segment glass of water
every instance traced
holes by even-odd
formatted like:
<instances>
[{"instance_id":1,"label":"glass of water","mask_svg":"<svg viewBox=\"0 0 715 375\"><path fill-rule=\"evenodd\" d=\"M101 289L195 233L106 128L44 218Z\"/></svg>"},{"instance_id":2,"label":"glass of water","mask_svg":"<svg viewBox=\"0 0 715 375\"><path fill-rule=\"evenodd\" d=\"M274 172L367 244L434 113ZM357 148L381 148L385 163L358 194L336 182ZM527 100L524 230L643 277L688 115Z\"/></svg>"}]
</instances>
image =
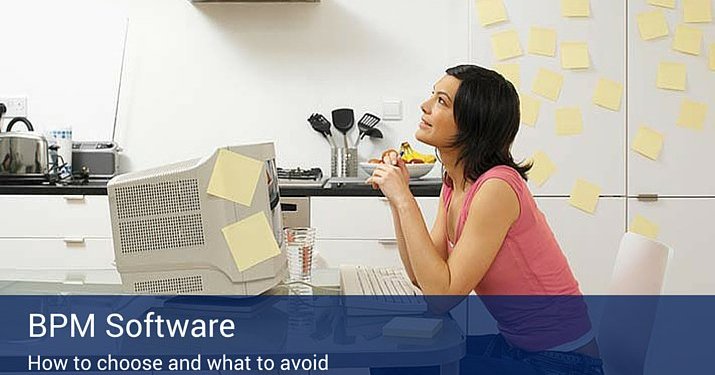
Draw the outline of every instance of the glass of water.
<instances>
[{"instance_id":1,"label":"glass of water","mask_svg":"<svg viewBox=\"0 0 715 375\"><path fill-rule=\"evenodd\" d=\"M311 282L311 273L313 266L313 251L316 232L315 228L303 227L297 228L285 228L284 233L286 244L289 274L289 281L294 281Z\"/></svg>"}]
</instances>

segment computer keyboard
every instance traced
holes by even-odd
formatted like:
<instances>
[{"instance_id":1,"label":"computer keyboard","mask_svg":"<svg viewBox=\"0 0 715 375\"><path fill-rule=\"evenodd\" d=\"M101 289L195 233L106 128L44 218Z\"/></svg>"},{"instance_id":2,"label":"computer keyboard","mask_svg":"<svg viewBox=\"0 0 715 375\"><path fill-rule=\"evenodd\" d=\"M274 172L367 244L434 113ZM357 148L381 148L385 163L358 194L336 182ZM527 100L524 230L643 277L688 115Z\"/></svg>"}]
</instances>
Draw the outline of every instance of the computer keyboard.
<instances>
[{"instance_id":1,"label":"computer keyboard","mask_svg":"<svg viewBox=\"0 0 715 375\"><path fill-rule=\"evenodd\" d=\"M377 314L385 310L392 312L411 313L422 313L426 311L427 305L423 298L420 290L412 284L405 270L400 268L353 266L340 266L340 279L342 294L349 296L371 296L375 298L345 298L345 307L351 307L372 310ZM371 311L363 311L368 314Z\"/></svg>"}]
</instances>

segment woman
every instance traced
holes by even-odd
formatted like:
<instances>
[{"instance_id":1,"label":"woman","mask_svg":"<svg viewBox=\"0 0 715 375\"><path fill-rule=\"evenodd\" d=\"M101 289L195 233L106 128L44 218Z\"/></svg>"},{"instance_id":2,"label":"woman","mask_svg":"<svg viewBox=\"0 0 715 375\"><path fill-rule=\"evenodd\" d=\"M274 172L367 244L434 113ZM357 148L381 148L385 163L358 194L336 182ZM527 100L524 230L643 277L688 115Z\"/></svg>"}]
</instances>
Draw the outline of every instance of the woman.
<instances>
[{"instance_id":1,"label":"woman","mask_svg":"<svg viewBox=\"0 0 715 375\"><path fill-rule=\"evenodd\" d=\"M472 338L472 343L482 343L481 356L518 361L540 373L569 373L602 374L601 366L587 313L578 284L544 216L539 210L526 184L529 165L519 165L514 161L510 150L520 125L519 98L513 85L496 72L476 66L462 65L447 70L447 74L436 83L431 97L421 105L423 115L416 134L418 140L437 149L445 170L437 217L431 231L427 229L418 206L409 188L409 175L404 163L394 152L388 154L366 182L377 186L390 202L401 259L411 280L427 295L466 295L475 290L498 323L500 334L490 338ZM535 297L505 298L496 296L531 296Z\"/></svg>"}]
</instances>

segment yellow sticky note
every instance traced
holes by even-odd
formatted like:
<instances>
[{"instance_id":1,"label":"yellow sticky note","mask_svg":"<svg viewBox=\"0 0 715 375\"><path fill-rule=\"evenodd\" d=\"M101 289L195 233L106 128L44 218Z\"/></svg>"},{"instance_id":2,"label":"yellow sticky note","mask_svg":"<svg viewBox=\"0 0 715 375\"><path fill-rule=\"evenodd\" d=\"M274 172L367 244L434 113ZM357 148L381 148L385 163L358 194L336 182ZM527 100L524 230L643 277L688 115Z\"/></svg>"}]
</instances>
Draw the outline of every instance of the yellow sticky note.
<instances>
[{"instance_id":1,"label":"yellow sticky note","mask_svg":"<svg viewBox=\"0 0 715 375\"><path fill-rule=\"evenodd\" d=\"M640 35L643 40L649 40L669 35L669 30L667 21L662 11L658 10L644 13L637 15L637 22Z\"/></svg>"},{"instance_id":2,"label":"yellow sticky note","mask_svg":"<svg viewBox=\"0 0 715 375\"><path fill-rule=\"evenodd\" d=\"M683 0L684 22L691 23L707 23L712 21L712 4L711 0Z\"/></svg>"},{"instance_id":3,"label":"yellow sticky note","mask_svg":"<svg viewBox=\"0 0 715 375\"><path fill-rule=\"evenodd\" d=\"M532 90L533 92L553 101L555 101L559 98L563 84L564 77L562 74L541 68L537 73Z\"/></svg>"},{"instance_id":4,"label":"yellow sticky note","mask_svg":"<svg viewBox=\"0 0 715 375\"><path fill-rule=\"evenodd\" d=\"M607 79L599 79L593 99L594 104L615 111L619 111L621 106L623 87L621 83Z\"/></svg>"},{"instance_id":5,"label":"yellow sticky note","mask_svg":"<svg viewBox=\"0 0 715 375\"><path fill-rule=\"evenodd\" d=\"M565 69L586 69L590 67L590 57L587 43L579 42L565 42L561 44L561 57L562 67Z\"/></svg>"},{"instance_id":6,"label":"yellow sticky note","mask_svg":"<svg viewBox=\"0 0 715 375\"><path fill-rule=\"evenodd\" d=\"M690 128L697 130L701 130L703 128L708 108L707 104L691 101L687 99L682 101L680 115L677 121L678 126Z\"/></svg>"},{"instance_id":7,"label":"yellow sticky note","mask_svg":"<svg viewBox=\"0 0 715 375\"><path fill-rule=\"evenodd\" d=\"M537 151L532 157L533 166L528 173L528 177L535 182L537 186L541 186L554 174L556 170L556 166L552 160L548 156L548 155L541 151Z\"/></svg>"},{"instance_id":8,"label":"yellow sticky note","mask_svg":"<svg viewBox=\"0 0 715 375\"><path fill-rule=\"evenodd\" d=\"M590 17L590 0L561 0L562 15L565 17Z\"/></svg>"},{"instance_id":9,"label":"yellow sticky note","mask_svg":"<svg viewBox=\"0 0 715 375\"><path fill-rule=\"evenodd\" d=\"M507 31L497 33L492 36L492 46L495 57L499 60L504 60L520 56L523 54L518 33L514 30L509 30Z\"/></svg>"},{"instance_id":10,"label":"yellow sticky note","mask_svg":"<svg viewBox=\"0 0 715 375\"><path fill-rule=\"evenodd\" d=\"M656 86L663 89L684 91L686 88L687 73L685 64L666 62L661 62L659 65Z\"/></svg>"},{"instance_id":11,"label":"yellow sticky note","mask_svg":"<svg viewBox=\"0 0 715 375\"><path fill-rule=\"evenodd\" d=\"M546 28L532 27L530 31L528 43L528 52L532 54L548 56L554 57L556 53L556 46L557 34L555 30Z\"/></svg>"},{"instance_id":12,"label":"yellow sticky note","mask_svg":"<svg viewBox=\"0 0 715 375\"><path fill-rule=\"evenodd\" d=\"M715 44L713 44L710 46L709 53L709 67L711 70L715 70Z\"/></svg>"},{"instance_id":13,"label":"yellow sticky note","mask_svg":"<svg viewBox=\"0 0 715 375\"><path fill-rule=\"evenodd\" d=\"M574 135L582 133L583 129L583 122L581 110L575 106L571 108L561 108L556 110L556 131L557 135L562 136Z\"/></svg>"},{"instance_id":14,"label":"yellow sticky note","mask_svg":"<svg viewBox=\"0 0 715 375\"><path fill-rule=\"evenodd\" d=\"M280 250L268 220L266 216L262 211L243 220L223 228L222 231L225 240L228 245L235 263L240 271L248 269L264 261L280 254Z\"/></svg>"},{"instance_id":15,"label":"yellow sticky note","mask_svg":"<svg viewBox=\"0 0 715 375\"><path fill-rule=\"evenodd\" d=\"M536 98L525 94L520 94L520 101L521 123L531 126L535 126L538 120L539 115L540 111L541 102Z\"/></svg>"},{"instance_id":16,"label":"yellow sticky note","mask_svg":"<svg viewBox=\"0 0 715 375\"><path fill-rule=\"evenodd\" d=\"M495 64L495 70L501 74L506 79L512 83L516 87L514 88L519 88L521 84L521 70L519 64Z\"/></svg>"},{"instance_id":17,"label":"yellow sticky note","mask_svg":"<svg viewBox=\"0 0 715 375\"><path fill-rule=\"evenodd\" d=\"M476 6L480 23L483 26L487 26L503 22L508 20L507 12L502 0L476 0Z\"/></svg>"},{"instance_id":18,"label":"yellow sticky note","mask_svg":"<svg viewBox=\"0 0 715 375\"><path fill-rule=\"evenodd\" d=\"M235 202L246 206L250 206L252 202L257 183L263 169L263 163L257 160L223 149L219 151L209 183L207 191L209 194Z\"/></svg>"},{"instance_id":19,"label":"yellow sticky note","mask_svg":"<svg viewBox=\"0 0 715 375\"><path fill-rule=\"evenodd\" d=\"M632 221L629 229L631 232L639 234L655 240L658 236L659 232L659 226L647 219L641 215L636 215Z\"/></svg>"},{"instance_id":20,"label":"yellow sticky note","mask_svg":"<svg viewBox=\"0 0 715 375\"><path fill-rule=\"evenodd\" d=\"M587 181L582 179L578 179L575 184L572 190L569 201L571 205L588 213L592 214L595 212L601 190L600 187Z\"/></svg>"},{"instance_id":21,"label":"yellow sticky note","mask_svg":"<svg viewBox=\"0 0 715 375\"><path fill-rule=\"evenodd\" d=\"M703 36L702 30L684 25L679 25L676 29L675 36L673 42L672 48L677 51L693 55L700 55Z\"/></svg>"},{"instance_id":22,"label":"yellow sticky note","mask_svg":"<svg viewBox=\"0 0 715 375\"><path fill-rule=\"evenodd\" d=\"M663 147L664 140L664 136L658 132L645 126L641 126L637 132L631 148L642 155L652 160L656 160L659 156Z\"/></svg>"},{"instance_id":23,"label":"yellow sticky note","mask_svg":"<svg viewBox=\"0 0 715 375\"><path fill-rule=\"evenodd\" d=\"M657 6L673 9L675 8L675 0L648 0L648 3L652 5Z\"/></svg>"}]
</instances>

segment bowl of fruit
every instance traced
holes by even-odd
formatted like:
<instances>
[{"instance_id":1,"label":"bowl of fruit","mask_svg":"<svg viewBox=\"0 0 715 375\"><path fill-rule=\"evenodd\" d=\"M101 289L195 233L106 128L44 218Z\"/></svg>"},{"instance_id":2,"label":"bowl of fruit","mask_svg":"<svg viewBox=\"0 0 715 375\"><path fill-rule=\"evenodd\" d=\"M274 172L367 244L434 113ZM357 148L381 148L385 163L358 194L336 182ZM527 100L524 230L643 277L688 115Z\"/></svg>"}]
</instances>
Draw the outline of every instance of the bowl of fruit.
<instances>
[{"instance_id":1,"label":"bowl of fruit","mask_svg":"<svg viewBox=\"0 0 715 375\"><path fill-rule=\"evenodd\" d=\"M386 150L382 155L380 159L371 159L367 162L363 162L358 165L368 174L372 174L375 169L378 165L383 163L382 158L391 152L396 152L405 163L411 179L415 179L420 178L428 174L433 168L437 158L433 155L422 154L416 151L412 148L408 142L403 142L399 151L392 149Z\"/></svg>"}]
</instances>

